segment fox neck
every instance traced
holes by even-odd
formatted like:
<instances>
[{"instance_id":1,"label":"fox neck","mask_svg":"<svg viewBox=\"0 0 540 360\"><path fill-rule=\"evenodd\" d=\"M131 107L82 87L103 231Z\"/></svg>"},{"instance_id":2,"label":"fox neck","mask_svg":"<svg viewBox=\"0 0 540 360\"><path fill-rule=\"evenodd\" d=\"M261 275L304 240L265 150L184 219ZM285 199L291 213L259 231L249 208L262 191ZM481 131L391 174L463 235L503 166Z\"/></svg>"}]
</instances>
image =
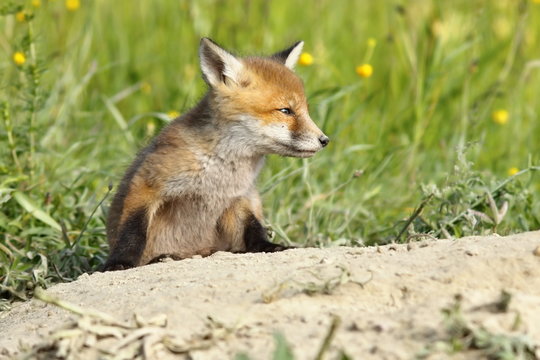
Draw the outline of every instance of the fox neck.
<instances>
[{"instance_id":1,"label":"fox neck","mask_svg":"<svg viewBox=\"0 0 540 360\"><path fill-rule=\"evenodd\" d=\"M214 145L214 153L218 156L232 161L237 160L243 161L249 160L257 162L262 159L267 153L255 136L255 125L245 115L234 115L228 114L222 110L223 99L211 89L194 109L197 118L190 121L191 125L197 128L197 131L202 131L205 137L211 140Z\"/></svg>"},{"instance_id":2,"label":"fox neck","mask_svg":"<svg viewBox=\"0 0 540 360\"><path fill-rule=\"evenodd\" d=\"M245 122L238 118L227 117L221 109L219 101L214 98L215 94L209 92L193 109L178 121L179 131L185 133L189 141L191 151L197 160L201 171L197 177L201 183L196 185L194 190L198 191L218 193L216 189L226 189L226 193L237 196L253 186L264 163L264 153L253 136L249 136L251 131L245 126ZM176 185L174 191L178 191Z\"/></svg>"}]
</instances>

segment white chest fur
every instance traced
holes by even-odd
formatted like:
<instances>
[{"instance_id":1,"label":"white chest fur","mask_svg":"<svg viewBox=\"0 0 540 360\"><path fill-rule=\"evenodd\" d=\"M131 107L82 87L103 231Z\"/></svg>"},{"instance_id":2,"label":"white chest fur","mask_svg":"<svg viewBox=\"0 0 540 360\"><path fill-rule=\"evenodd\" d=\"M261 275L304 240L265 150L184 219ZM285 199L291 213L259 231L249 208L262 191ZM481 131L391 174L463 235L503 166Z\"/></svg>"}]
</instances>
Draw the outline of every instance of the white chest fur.
<instances>
[{"instance_id":1,"label":"white chest fur","mask_svg":"<svg viewBox=\"0 0 540 360\"><path fill-rule=\"evenodd\" d=\"M224 206L229 200L243 195L252 188L264 162L263 156L253 157L229 157L222 155L197 154L198 162L200 165L200 169L192 172L183 172L175 174L168 179L165 186L162 191L165 198L178 198L188 196L196 196L204 200L208 205L216 207Z\"/></svg>"}]
</instances>

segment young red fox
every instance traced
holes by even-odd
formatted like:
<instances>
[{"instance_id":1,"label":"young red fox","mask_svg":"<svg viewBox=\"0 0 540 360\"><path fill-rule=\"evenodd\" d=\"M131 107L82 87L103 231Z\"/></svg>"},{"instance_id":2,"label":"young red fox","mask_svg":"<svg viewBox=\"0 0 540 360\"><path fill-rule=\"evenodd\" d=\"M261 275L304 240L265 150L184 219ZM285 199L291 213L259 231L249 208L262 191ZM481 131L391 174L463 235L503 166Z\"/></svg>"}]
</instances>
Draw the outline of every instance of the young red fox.
<instances>
[{"instance_id":1,"label":"young red fox","mask_svg":"<svg viewBox=\"0 0 540 360\"><path fill-rule=\"evenodd\" d=\"M193 109L171 123L145 148L141 150L125 174L111 205L107 223L107 234L110 247L110 255L103 270L118 270L147 264L165 257L182 259L197 255L207 256L217 251L246 252L275 252L286 248L267 241L266 229L262 226L263 216L260 198L254 184L267 154L297 157L310 157L327 145L330 139L310 119L302 81L292 70L302 50L303 42L299 42L287 49L269 57L255 57L239 58L223 49L210 39L202 38L199 50L201 70L210 90Z\"/></svg>"}]
</instances>

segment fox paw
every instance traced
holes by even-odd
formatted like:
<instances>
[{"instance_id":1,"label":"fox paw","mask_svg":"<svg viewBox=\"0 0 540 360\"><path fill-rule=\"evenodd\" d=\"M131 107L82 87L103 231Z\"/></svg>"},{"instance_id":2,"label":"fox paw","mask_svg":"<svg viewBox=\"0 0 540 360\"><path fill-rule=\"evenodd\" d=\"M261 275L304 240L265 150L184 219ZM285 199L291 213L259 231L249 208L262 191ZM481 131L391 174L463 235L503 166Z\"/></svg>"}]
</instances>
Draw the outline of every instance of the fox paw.
<instances>
[{"instance_id":1,"label":"fox paw","mask_svg":"<svg viewBox=\"0 0 540 360\"><path fill-rule=\"evenodd\" d=\"M294 247L287 246L270 243L268 245L264 251L265 252L278 252L290 249L293 249Z\"/></svg>"},{"instance_id":2,"label":"fox paw","mask_svg":"<svg viewBox=\"0 0 540 360\"><path fill-rule=\"evenodd\" d=\"M101 270L102 272L113 271L117 271L129 269L135 267L132 265L120 263L112 263L110 264L105 264Z\"/></svg>"},{"instance_id":3,"label":"fox paw","mask_svg":"<svg viewBox=\"0 0 540 360\"><path fill-rule=\"evenodd\" d=\"M162 254L152 259L148 264L158 263L160 262L164 262L168 260L179 261L179 260L183 260L184 258L178 255L172 254Z\"/></svg>"}]
</instances>

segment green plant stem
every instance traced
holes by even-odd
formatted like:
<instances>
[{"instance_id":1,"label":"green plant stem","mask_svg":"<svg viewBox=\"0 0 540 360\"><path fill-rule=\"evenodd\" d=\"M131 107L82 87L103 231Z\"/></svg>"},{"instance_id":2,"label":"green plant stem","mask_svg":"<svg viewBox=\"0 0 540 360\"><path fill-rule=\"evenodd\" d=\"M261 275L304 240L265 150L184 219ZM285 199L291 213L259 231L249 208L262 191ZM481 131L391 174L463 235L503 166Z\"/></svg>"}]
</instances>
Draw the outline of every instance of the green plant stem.
<instances>
[{"instance_id":1,"label":"green plant stem","mask_svg":"<svg viewBox=\"0 0 540 360\"><path fill-rule=\"evenodd\" d=\"M30 83L31 96L29 124L29 141L30 145L28 161L29 173L30 179L34 179L35 169L35 149L36 147L35 142L36 120L37 103L38 97L38 90L40 82L39 74L37 70L37 57L33 34L33 30L32 21L28 21L28 35L30 46L30 75L31 85Z\"/></svg>"},{"instance_id":2,"label":"green plant stem","mask_svg":"<svg viewBox=\"0 0 540 360\"><path fill-rule=\"evenodd\" d=\"M522 10L519 15L519 18L517 22L517 28L512 39L512 42L504 63L503 67L498 77L490 87L487 98L485 102L486 105L481 113L479 117L481 119L486 118L488 112L492 107L492 105L498 95L498 90L507 80L513 67L517 53L518 53L520 45L524 36L526 28L528 13L526 10Z\"/></svg>"},{"instance_id":3,"label":"green plant stem","mask_svg":"<svg viewBox=\"0 0 540 360\"><path fill-rule=\"evenodd\" d=\"M2 107L2 115L4 122L6 130L8 140L8 144L13 161L14 164L17 169L17 174L22 174L22 169L16 152L16 148L15 139L13 135L13 125L10 114L9 109L9 105L7 102L3 102Z\"/></svg>"},{"instance_id":4,"label":"green plant stem","mask_svg":"<svg viewBox=\"0 0 540 360\"><path fill-rule=\"evenodd\" d=\"M433 194L430 194L426 199L425 198L414 212L409 218L395 239L395 242L399 241L399 240L403 234L414 220L416 218L419 216L423 209L427 204L433 197Z\"/></svg>"},{"instance_id":5,"label":"green plant stem","mask_svg":"<svg viewBox=\"0 0 540 360\"><path fill-rule=\"evenodd\" d=\"M78 244L82 237L95 213L97 210L102 204L111 192L113 187L109 187L108 191L107 192L101 200L96 206L93 210L92 212L83 226L83 227L77 238L73 244L71 244L71 248Z\"/></svg>"}]
</instances>

